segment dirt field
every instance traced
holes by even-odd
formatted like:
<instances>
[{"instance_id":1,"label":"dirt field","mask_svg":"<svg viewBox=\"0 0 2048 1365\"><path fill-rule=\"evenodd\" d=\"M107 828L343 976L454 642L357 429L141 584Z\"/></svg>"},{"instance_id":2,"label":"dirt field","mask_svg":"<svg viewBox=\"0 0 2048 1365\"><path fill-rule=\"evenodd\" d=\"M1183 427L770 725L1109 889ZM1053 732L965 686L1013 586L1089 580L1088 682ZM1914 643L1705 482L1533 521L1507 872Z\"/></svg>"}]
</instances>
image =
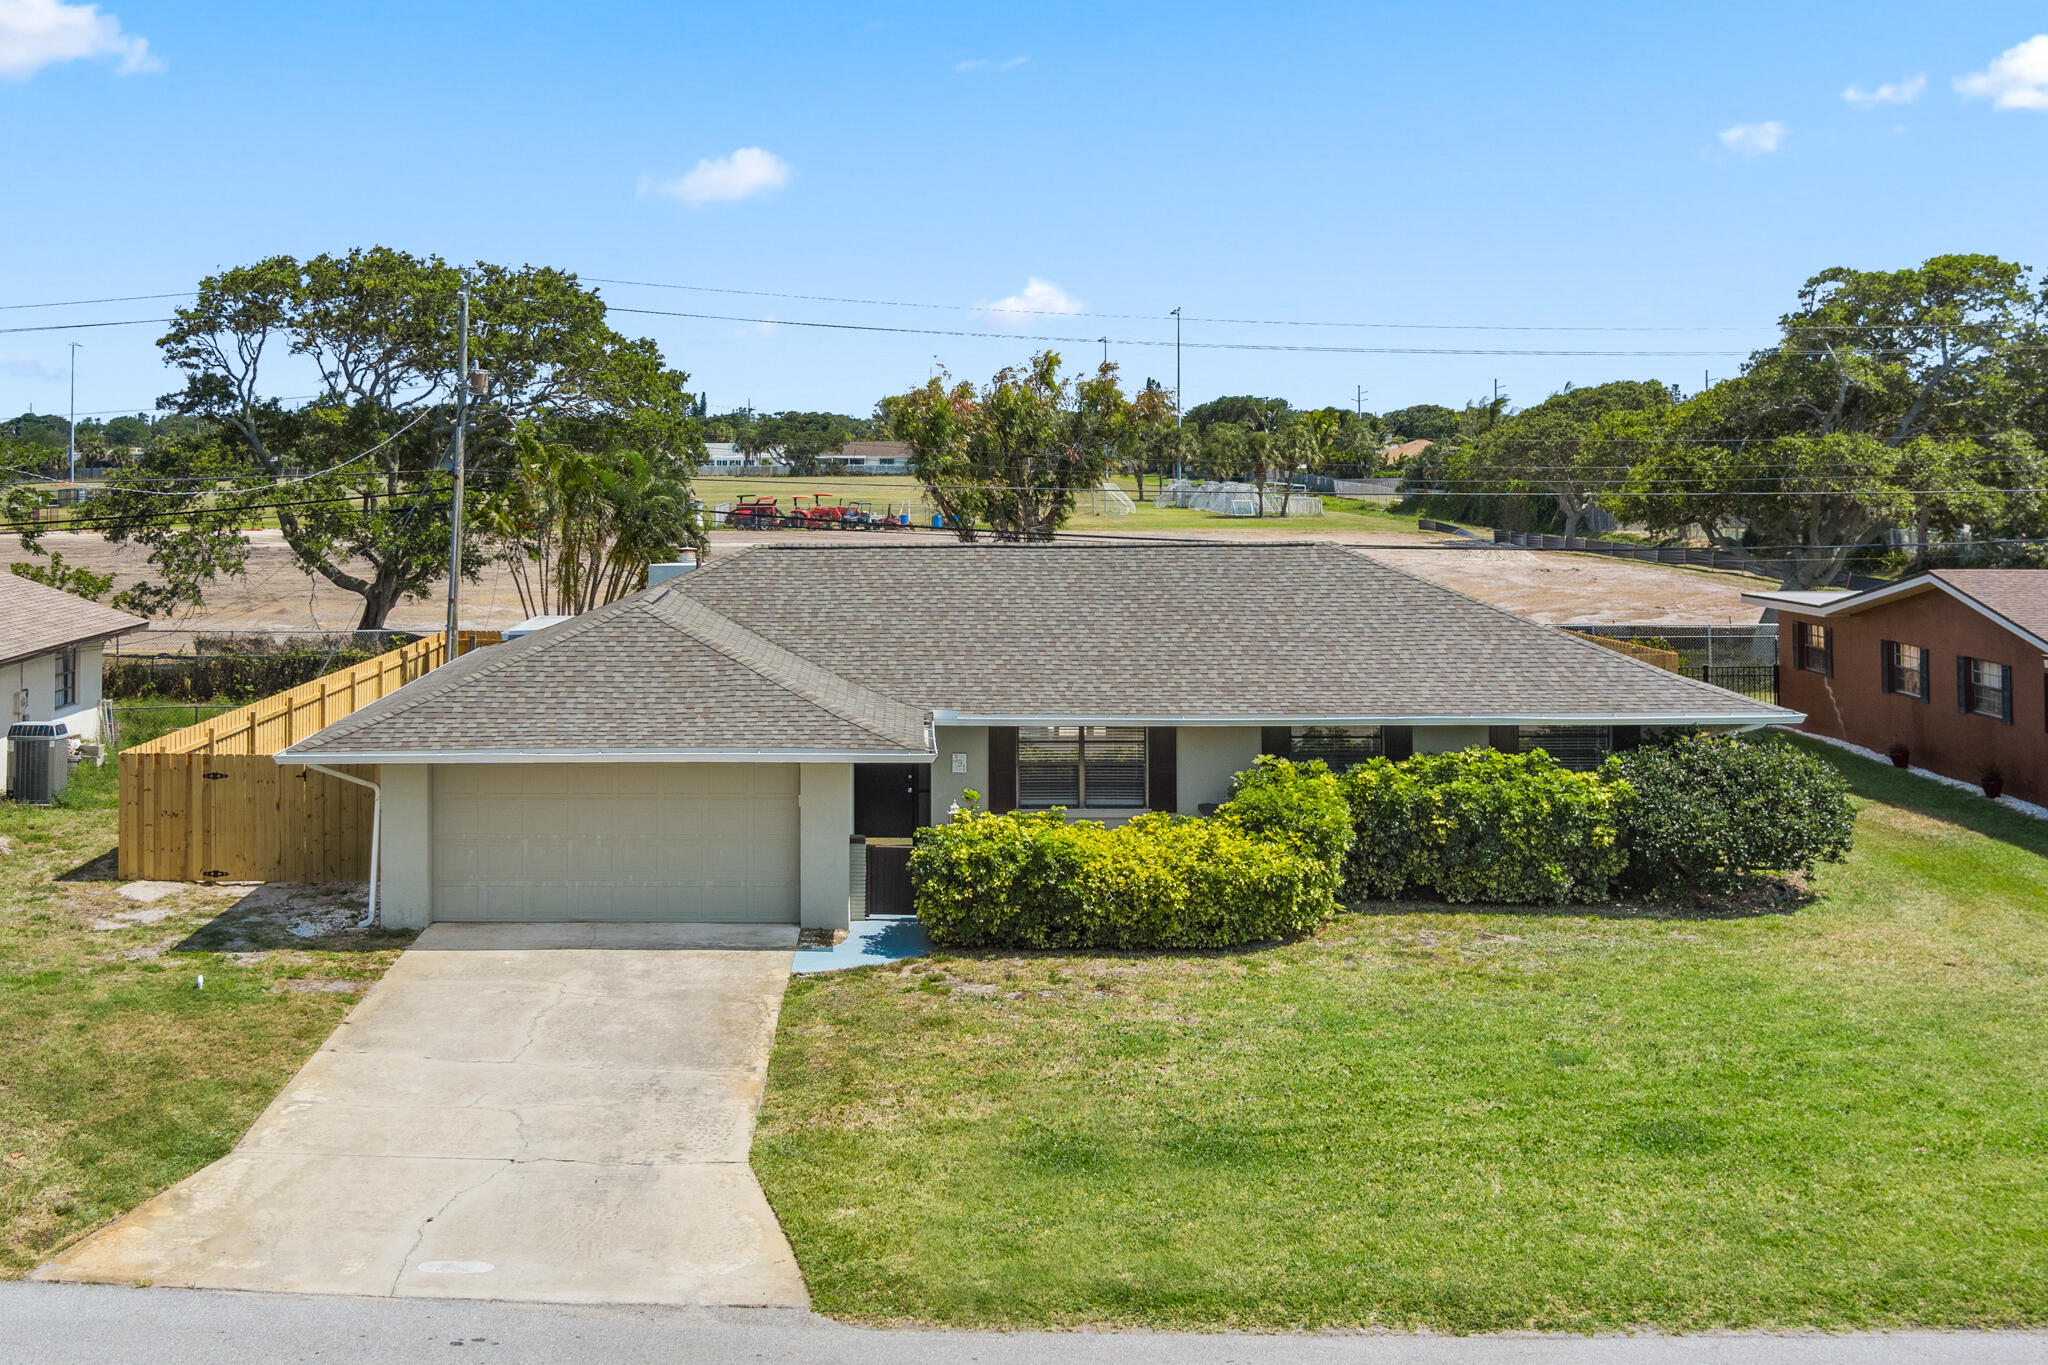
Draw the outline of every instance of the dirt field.
<instances>
[{"instance_id":1,"label":"dirt field","mask_svg":"<svg viewBox=\"0 0 2048 1365\"><path fill-rule=\"evenodd\" d=\"M1287 539L1313 533L1315 539L1374 547L1372 554L1390 564L1544 623L1753 624L1761 612L1740 602L1741 591L1774 584L1744 575L1613 560L1589 555L1488 548L1452 548L1448 536L1325 528L1298 523L1285 525L1235 524L1219 530L1180 530L1165 534L1177 539ZM255 532L246 577L216 585L203 609L160 622L161 628L346 631L358 622L359 599L299 570L276 531ZM45 537L46 548L61 552L67 562L117 574L117 587L144 573L144 552L134 545L110 546L97 536L55 533ZM514 624L526 616L508 573L496 565L464 590L464 623L485 628ZM931 543L933 533L713 533L713 553L800 535L808 542ZM388 623L395 628L432 629L445 621L445 607L439 597L399 605ZM12 537L0 539L0 563L28 558Z\"/></svg>"}]
</instances>

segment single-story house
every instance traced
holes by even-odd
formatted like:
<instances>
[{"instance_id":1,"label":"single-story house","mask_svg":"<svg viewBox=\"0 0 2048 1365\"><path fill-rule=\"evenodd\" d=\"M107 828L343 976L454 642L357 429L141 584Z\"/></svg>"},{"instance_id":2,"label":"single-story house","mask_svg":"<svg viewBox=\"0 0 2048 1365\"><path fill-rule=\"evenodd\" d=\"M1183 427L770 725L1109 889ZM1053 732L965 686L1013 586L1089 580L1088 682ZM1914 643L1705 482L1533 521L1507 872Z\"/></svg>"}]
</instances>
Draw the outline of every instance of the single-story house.
<instances>
[{"instance_id":1,"label":"single-story house","mask_svg":"<svg viewBox=\"0 0 2048 1365\"><path fill-rule=\"evenodd\" d=\"M907 443L893 440L857 440L847 442L841 451L822 453L819 458L827 468L850 473L901 473L908 469L910 453Z\"/></svg>"},{"instance_id":2,"label":"single-story house","mask_svg":"<svg viewBox=\"0 0 2048 1365\"><path fill-rule=\"evenodd\" d=\"M1111 821L1152 809L1194 814L1226 798L1231 777L1266 751L1351 760L1485 745L1542 747L1583 766L1654 727L1756 728L1801 717L1623 656L1336 546L1311 544L1067 544L1038 546L772 544L728 554L623 600L449 664L277 754L278 762L375 771L381 794L380 912L394 926L445 920L760 920L839 928L867 909L904 909L903 840L975 793L992 810L1057 807Z\"/></svg>"},{"instance_id":3,"label":"single-story house","mask_svg":"<svg viewBox=\"0 0 2048 1365\"><path fill-rule=\"evenodd\" d=\"M9 695L8 721L59 721L80 741L98 740L102 645L109 639L147 628L147 621L8 572L0 572L0 683ZM11 747L0 743L0 793L11 787Z\"/></svg>"},{"instance_id":4,"label":"single-story house","mask_svg":"<svg viewBox=\"0 0 2048 1365\"><path fill-rule=\"evenodd\" d=\"M2006 793L2031 802L2048 802L2048 686L2044 686L2044 664L2048 664L2048 569L1941 569L1878 588L1856 591L1765 591L1745 593L1743 600L1777 610L1780 630L1780 699L1806 714L1804 729L1882 752L1904 743L1914 766L1965 781L1979 781L1989 769L2000 771Z\"/></svg>"}]
</instances>

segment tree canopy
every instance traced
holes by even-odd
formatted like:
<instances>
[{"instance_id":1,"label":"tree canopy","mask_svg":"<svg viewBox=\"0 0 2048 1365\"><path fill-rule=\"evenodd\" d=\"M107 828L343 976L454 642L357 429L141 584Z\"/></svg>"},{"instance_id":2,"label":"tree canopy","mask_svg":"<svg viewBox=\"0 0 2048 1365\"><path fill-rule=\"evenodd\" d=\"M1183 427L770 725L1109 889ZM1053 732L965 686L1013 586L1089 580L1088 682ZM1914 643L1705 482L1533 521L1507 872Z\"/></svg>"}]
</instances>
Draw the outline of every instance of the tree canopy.
<instances>
[{"instance_id":1,"label":"tree canopy","mask_svg":"<svg viewBox=\"0 0 2048 1365\"><path fill-rule=\"evenodd\" d=\"M1090 378L1070 381L1060 375L1061 356L1051 351L1035 354L1026 366L1004 368L982 387L942 375L904 394L883 400L891 433L910 447L910 469L960 540L973 541L985 530L1000 540L1048 540L1071 513L1077 491L1096 487L1107 474L1114 444L1128 437L1135 410L1118 385L1116 365L1105 362Z\"/></svg>"},{"instance_id":2,"label":"tree canopy","mask_svg":"<svg viewBox=\"0 0 2048 1365\"><path fill-rule=\"evenodd\" d=\"M126 601L149 610L199 600L211 576L239 572L247 556L242 527L272 514L300 566L363 599L359 628L380 627L398 600L422 597L450 567L446 525L457 352L457 297L466 273L443 261L379 247L304 261L281 255L204 279L194 302L179 310L160 346L186 384L167 404L204 423L194 434L156 442L133 467L114 476L96 509L114 538L145 543L160 581L129 590ZM667 367L652 341L626 339L606 325L604 303L564 271L480 263L467 273L472 288L470 465L473 498L503 483L513 473L518 432L585 451L631 448L685 478L702 448L683 374ZM459 571L473 576L484 560L483 549L466 545ZM297 404L283 393L310 386L316 394Z\"/></svg>"}]
</instances>

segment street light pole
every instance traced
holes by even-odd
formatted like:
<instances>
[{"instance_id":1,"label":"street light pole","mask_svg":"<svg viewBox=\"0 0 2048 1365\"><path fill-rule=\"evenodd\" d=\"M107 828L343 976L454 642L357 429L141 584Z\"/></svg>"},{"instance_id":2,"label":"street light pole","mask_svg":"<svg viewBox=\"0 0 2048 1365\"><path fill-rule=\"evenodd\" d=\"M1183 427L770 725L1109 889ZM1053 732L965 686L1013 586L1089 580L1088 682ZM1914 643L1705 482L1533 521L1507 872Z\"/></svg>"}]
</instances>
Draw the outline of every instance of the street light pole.
<instances>
[{"instance_id":1,"label":"street light pole","mask_svg":"<svg viewBox=\"0 0 2048 1365\"><path fill-rule=\"evenodd\" d=\"M72 489L72 497L76 498L76 454L75 431L76 403L76 353L82 344L73 341L70 345L70 363L69 376L70 394L69 415L67 425L67 451L68 479Z\"/></svg>"},{"instance_id":2,"label":"street light pole","mask_svg":"<svg viewBox=\"0 0 2048 1365\"><path fill-rule=\"evenodd\" d=\"M457 372L455 386L456 421L453 448L453 484L451 514L451 547L445 653L443 658L451 663L459 654L459 599L462 556L463 510L465 483L465 432L467 416L467 399L470 382L468 358L469 286L466 277L459 293L459 327Z\"/></svg>"},{"instance_id":3,"label":"street light pole","mask_svg":"<svg viewBox=\"0 0 2048 1365\"><path fill-rule=\"evenodd\" d=\"M1182 422L1182 403L1181 336L1182 310L1179 306L1170 311L1176 322L1175 357L1176 363L1175 404L1176 429L1180 429ZM1182 457L1179 442L1176 442L1176 460L1175 478L1178 482L1183 478Z\"/></svg>"}]
</instances>

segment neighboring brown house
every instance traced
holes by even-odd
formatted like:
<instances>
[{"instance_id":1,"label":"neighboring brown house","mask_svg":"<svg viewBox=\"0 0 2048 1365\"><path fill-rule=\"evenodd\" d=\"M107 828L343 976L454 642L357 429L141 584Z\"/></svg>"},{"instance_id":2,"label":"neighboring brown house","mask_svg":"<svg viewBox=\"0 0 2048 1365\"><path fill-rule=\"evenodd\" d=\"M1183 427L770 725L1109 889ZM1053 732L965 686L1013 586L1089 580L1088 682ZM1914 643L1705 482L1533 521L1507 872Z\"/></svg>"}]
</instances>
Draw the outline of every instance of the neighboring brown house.
<instances>
[{"instance_id":1,"label":"neighboring brown house","mask_svg":"<svg viewBox=\"0 0 2048 1365\"><path fill-rule=\"evenodd\" d=\"M1434 442L1426 439L1416 439L1385 448L1382 452L1384 463L1389 466L1401 464L1412 456L1417 455L1433 446Z\"/></svg>"},{"instance_id":2,"label":"neighboring brown house","mask_svg":"<svg viewBox=\"0 0 2048 1365\"><path fill-rule=\"evenodd\" d=\"M2048 661L2048 570L1938 570L1885 587L1857 592L1782 591L1746 593L1743 600L1780 612L1780 704L1807 714L1802 729L1884 752L1897 742L1909 747L1911 765L1965 781L1979 781L1990 768L2002 773L2006 793L2030 802L2048 803L2048 686L2044 686L2044 661Z\"/></svg>"}]
</instances>

